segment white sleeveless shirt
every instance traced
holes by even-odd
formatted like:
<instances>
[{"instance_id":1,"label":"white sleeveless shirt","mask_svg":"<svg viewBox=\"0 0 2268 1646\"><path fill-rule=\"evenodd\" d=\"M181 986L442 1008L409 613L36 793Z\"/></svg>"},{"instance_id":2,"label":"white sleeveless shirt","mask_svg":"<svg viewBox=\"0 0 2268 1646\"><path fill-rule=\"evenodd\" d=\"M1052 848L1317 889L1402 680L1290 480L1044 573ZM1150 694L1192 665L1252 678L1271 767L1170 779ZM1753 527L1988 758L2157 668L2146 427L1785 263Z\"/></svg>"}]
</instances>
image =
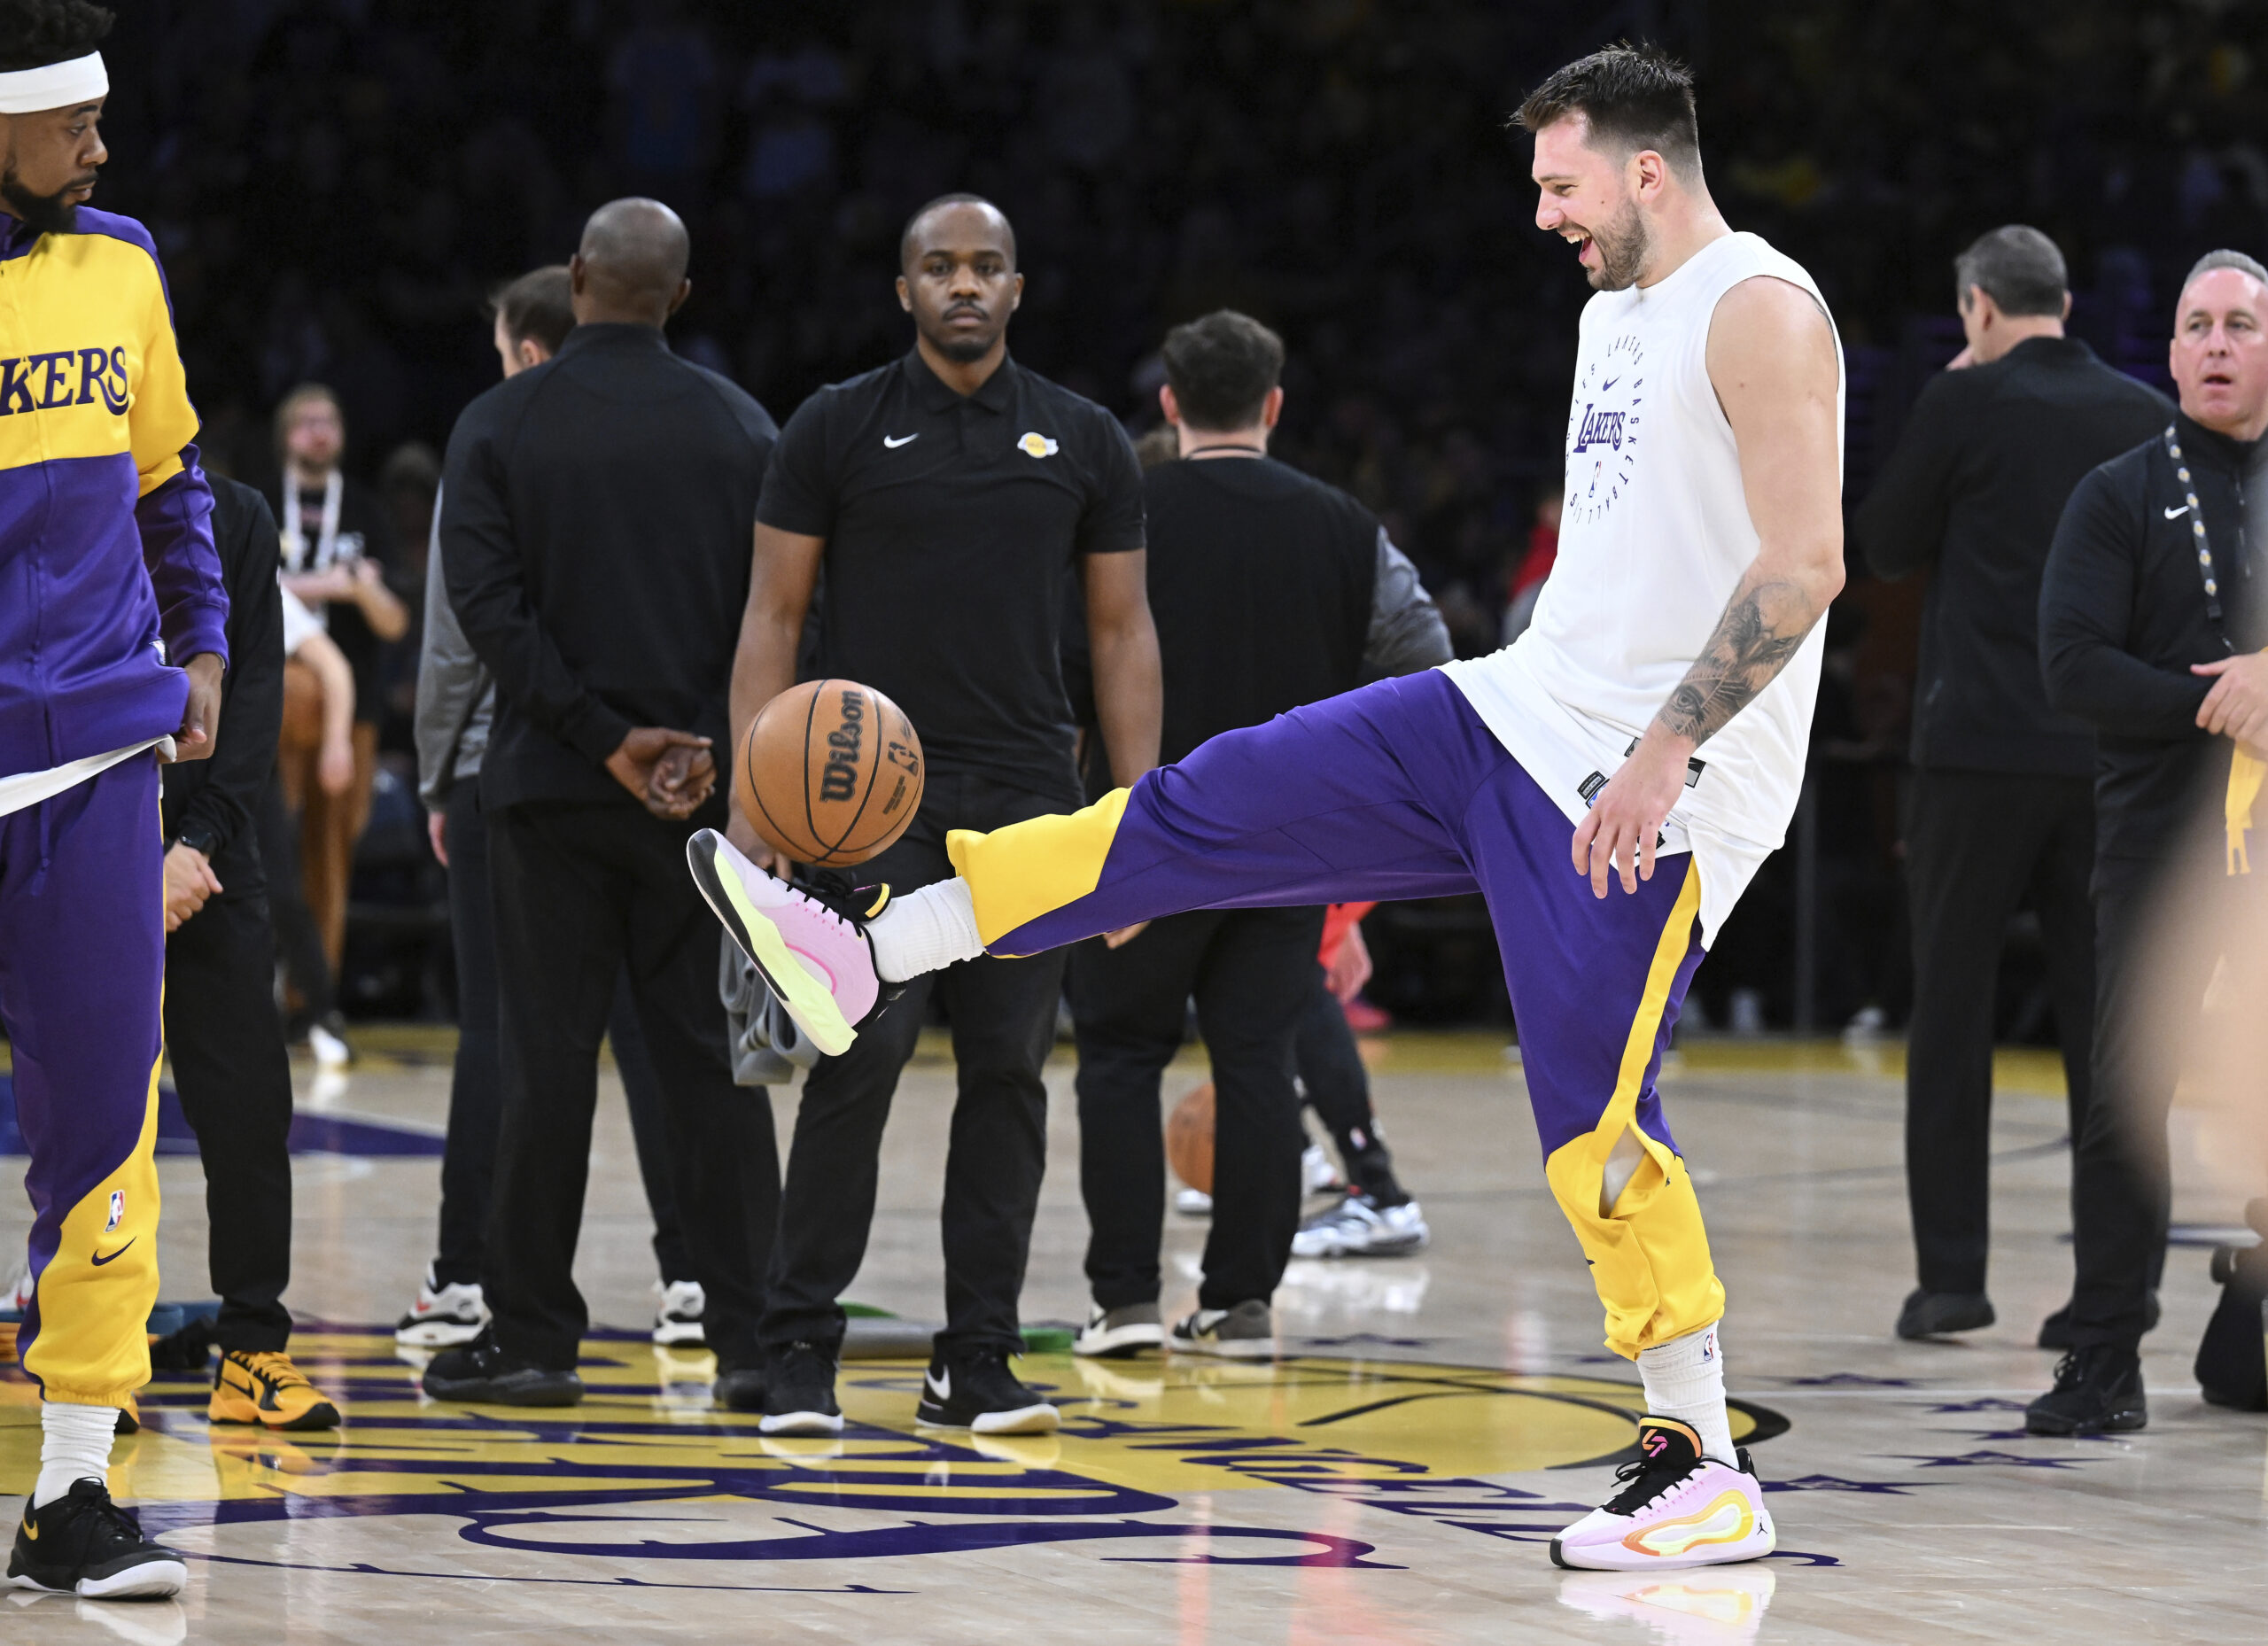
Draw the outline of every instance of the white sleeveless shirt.
<instances>
[{"instance_id":1,"label":"white sleeveless shirt","mask_svg":"<svg viewBox=\"0 0 2268 1646\"><path fill-rule=\"evenodd\" d=\"M1726 291L1758 275L1789 282L1827 307L1809 274L1754 234L1736 233L1710 243L1654 286L1596 293L1581 314L1557 557L1526 633L1494 656L1442 665L1495 736L1573 821L1578 821L1697 657L1760 545L1745 501L1735 437L1707 375L1705 352L1713 314ZM1775 679L1698 749L1684 795L1664 826L1667 853L1691 850L1700 867L1704 943L1709 943L1761 861L1781 844L1799 796L1825 640L1822 621ZM1837 425L1839 485L1844 391L1838 337Z\"/></svg>"}]
</instances>

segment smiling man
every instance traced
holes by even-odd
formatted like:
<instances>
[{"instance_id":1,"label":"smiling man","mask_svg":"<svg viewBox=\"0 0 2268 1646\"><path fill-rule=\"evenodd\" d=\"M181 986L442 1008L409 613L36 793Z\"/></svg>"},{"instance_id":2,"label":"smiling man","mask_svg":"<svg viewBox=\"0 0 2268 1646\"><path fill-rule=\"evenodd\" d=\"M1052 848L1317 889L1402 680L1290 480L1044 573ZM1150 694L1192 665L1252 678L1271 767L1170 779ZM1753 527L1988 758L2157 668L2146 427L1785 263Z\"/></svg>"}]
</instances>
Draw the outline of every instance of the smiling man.
<instances>
[{"instance_id":1,"label":"smiling man","mask_svg":"<svg viewBox=\"0 0 2268 1646\"><path fill-rule=\"evenodd\" d=\"M2041 1435L2138 1430L2148 1421L2138 1347L2154 1313L2151 1292L2165 1251L2171 1193L2166 1126L2177 1072L2145 1051L2145 1037L2183 1047L2195 1042L2217 945L2195 933L2154 944L2151 930L2175 883L2249 872L2262 759L2268 757L2268 571L2246 502L2268 459L2268 269L2245 253L2218 250L2194 266L2179 299L2169 361L2180 409L2158 435L2088 473L2065 508L2045 568L2040 601L2040 657L2048 701L2096 732L2094 906L2096 994L2092 1099L2075 1142L2072 1186L2075 1277L2070 1342L2052 1389L2027 1408L2027 1429Z\"/></svg>"},{"instance_id":2,"label":"smiling man","mask_svg":"<svg viewBox=\"0 0 2268 1646\"><path fill-rule=\"evenodd\" d=\"M150 236L139 223L86 207L106 153L97 128L109 84L98 50L112 13L78 0L8 0L0 5L0 1015L12 1045L17 1117L29 1153L31 1297L18 1344L22 1366L43 1389L43 1461L15 1538L8 1577L18 1586L102 1597L171 1596L186 1581L180 1557L144 1539L104 1484L114 1425L151 1371L145 1325L158 1287L159 1184L153 1157L165 937L159 760L209 757L218 728L228 604L165 286Z\"/></svg>"},{"instance_id":3,"label":"smiling man","mask_svg":"<svg viewBox=\"0 0 2268 1646\"><path fill-rule=\"evenodd\" d=\"M1159 652L1147 604L1142 482L1130 439L1107 411L1014 362L1005 336L1023 290L1012 226L994 205L957 193L921 206L903 230L897 296L915 323L915 347L897 362L817 392L783 430L764 484L731 703L735 749L763 703L795 682L804 622L823 566L819 668L886 692L915 723L928 765L923 805L906 835L861 872L909 888L950 879L947 831L998 828L1078 804L1072 715L1060 672L1061 616L1075 578L1083 583L1102 731L1115 780L1130 784L1156 763L1161 708ZM921 1422L1000 1432L1053 1429L1058 1413L1007 1366L1021 1346L1018 1305L1045 1161L1046 1094L1040 1070L1052 1042L1063 958L1003 959L970 954L936 981L951 1014L959 1079L942 1208L948 1316L917 1412ZM788 1168L763 1333L769 1355L762 1426L767 1433L833 1433L843 1425L832 1390L845 1321L836 1300L860 1268L873 1215L882 1130L922 1022L927 980L846 1054L824 1060L806 1079ZM712 835L693 852L711 904L746 858ZM760 843L736 813L733 838L749 853Z\"/></svg>"},{"instance_id":4,"label":"smiling man","mask_svg":"<svg viewBox=\"0 0 2268 1646\"><path fill-rule=\"evenodd\" d=\"M1597 294L1584 311L1569 424L1561 557L1527 632L1495 656L1378 684L1220 737L1084 811L947 840L958 877L867 910L775 881L708 842L723 895L711 899L748 947L809 954L811 967L866 990L981 954L1027 954L1183 910L1484 893L1498 934L1550 1184L1587 1254L1614 1351L1637 1361L1651 1413L1618 1495L1553 1542L1561 1564L1656 1570L1756 1558L1775 1545L1759 1483L1730 1439L1716 1327L1724 1307L1690 1176L1664 1121L1654 1080L1692 971L1758 864L1779 842L1798 796L1821 657L1820 617L1841 583L1839 344L1814 284L1799 267L1721 219L1703 181L1690 75L1655 50L1616 46L1563 68L1527 99L1517 118L1534 136L1539 227L1570 241ZM790 976L781 997L824 1027L836 995Z\"/></svg>"}]
</instances>

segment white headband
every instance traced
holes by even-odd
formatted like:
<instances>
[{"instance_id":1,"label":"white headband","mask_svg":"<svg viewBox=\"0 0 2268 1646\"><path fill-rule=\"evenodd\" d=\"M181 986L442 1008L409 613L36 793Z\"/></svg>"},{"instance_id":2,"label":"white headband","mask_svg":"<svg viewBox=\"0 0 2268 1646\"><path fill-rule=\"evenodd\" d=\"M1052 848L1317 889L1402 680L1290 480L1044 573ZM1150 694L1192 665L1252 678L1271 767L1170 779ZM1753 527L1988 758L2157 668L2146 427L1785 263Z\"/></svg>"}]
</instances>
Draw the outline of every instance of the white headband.
<instances>
[{"instance_id":1,"label":"white headband","mask_svg":"<svg viewBox=\"0 0 2268 1646\"><path fill-rule=\"evenodd\" d=\"M0 113L20 114L74 106L105 97L109 89L106 69L98 50L78 58L23 70L0 72Z\"/></svg>"}]
</instances>

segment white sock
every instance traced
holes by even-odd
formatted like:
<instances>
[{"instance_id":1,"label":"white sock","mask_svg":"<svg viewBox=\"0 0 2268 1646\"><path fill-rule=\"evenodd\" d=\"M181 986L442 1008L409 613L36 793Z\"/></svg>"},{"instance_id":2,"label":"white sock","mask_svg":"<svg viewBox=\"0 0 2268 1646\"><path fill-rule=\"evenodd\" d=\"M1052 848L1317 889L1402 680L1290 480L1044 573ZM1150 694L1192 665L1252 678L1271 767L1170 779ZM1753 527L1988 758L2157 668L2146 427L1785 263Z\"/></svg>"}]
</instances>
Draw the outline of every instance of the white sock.
<instances>
[{"instance_id":1,"label":"white sock","mask_svg":"<svg viewBox=\"0 0 2268 1646\"><path fill-rule=\"evenodd\" d=\"M971 892L965 880L954 878L892 898L881 915L867 923L865 929L873 944L877 973L885 982L900 982L983 955L985 947L979 935Z\"/></svg>"},{"instance_id":2,"label":"white sock","mask_svg":"<svg viewBox=\"0 0 2268 1646\"><path fill-rule=\"evenodd\" d=\"M77 1480L89 1478L105 1479L119 1414L113 1407L49 1401L43 1406L41 1465L32 1496L32 1507L37 1509L66 1495Z\"/></svg>"},{"instance_id":3,"label":"white sock","mask_svg":"<svg viewBox=\"0 0 2268 1646\"><path fill-rule=\"evenodd\" d=\"M1700 1436L1704 1456L1731 1465L1738 1464L1729 1428L1717 1324L1712 1325L1640 1351L1637 1359L1650 1414L1674 1418L1692 1427Z\"/></svg>"}]
</instances>

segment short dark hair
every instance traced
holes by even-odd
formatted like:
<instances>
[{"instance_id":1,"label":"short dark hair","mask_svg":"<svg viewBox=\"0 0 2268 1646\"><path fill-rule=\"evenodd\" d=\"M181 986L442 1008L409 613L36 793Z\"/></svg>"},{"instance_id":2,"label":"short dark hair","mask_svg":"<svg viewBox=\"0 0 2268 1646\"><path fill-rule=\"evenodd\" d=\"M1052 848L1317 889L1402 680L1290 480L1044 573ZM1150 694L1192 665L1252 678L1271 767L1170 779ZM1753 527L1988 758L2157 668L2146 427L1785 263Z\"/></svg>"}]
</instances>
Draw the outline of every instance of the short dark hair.
<instances>
[{"instance_id":1,"label":"short dark hair","mask_svg":"<svg viewBox=\"0 0 2268 1646\"><path fill-rule=\"evenodd\" d=\"M988 198L975 193L955 191L936 197L922 205L908 217L901 231L899 267L902 272L909 264L915 252L913 241L915 229L928 215L944 207L958 205L972 205L985 207L998 216L1006 232L1010 268L1015 268L1017 255L1014 231L1004 211Z\"/></svg>"},{"instance_id":2,"label":"short dark hair","mask_svg":"<svg viewBox=\"0 0 2268 1646\"><path fill-rule=\"evenodd\" d=\"M1172 329L1161 351L1165 371L1184 423L1199 431L1219 431L1247 428L1258 421L1269 392L1278 385L1286 353L1280 336L1259 322L1237 311L1223 309Z\"/></svg>"},{"instance_id":3,"label":"short dark hair","mask_svg":"<svg viewBox=\"0 0 2268 1646\"><path fill-rule=\"evenodd\" d=\"M1648 148L1661 153L1674 170L1696 175L1701 167L1693 76L1685 65L1649 43L1612 45L1556 71L1529 95L1514 115L1515 123L1532 134L1578 113L1586 118L1591 147L1619 149L1626 154Z\"/></svg>"},{"instance_id":4,"label":"short dark hair","mask_svg":"<svg viewBox=\"0 0 2268 1646\"><path fill-rule=\"evenodd\" d=\"M2067 263L2054 242L2042 231L2024 224L2003 226L1981 236L1953 260L1957 300L1965 305L1971 287L1980 288L2003 313L2012 316L2062 316L2068 288Z\"/></svg>"},{"instance_id":5,"label":"short dark hair","mask_svg":"<svg viewBox=\"0 0 2268 1646\"><path fill-rule=\"evenodd\" d=\"M577 323L571 302L571 280L567 265L556 264L538 268L493 290L489 301L490 312L501 319L507 336L515 343L532 339L555 354Z\"/></svg>"},{"instance_id":6,"label":"short dark hair","mask_svg":"<svg viewBox=\"0 0 2268 1646\"><path fill-rule=\"evenodd\" d=\"M0 0L0 72L12 72L71 61L93 52L113 27L113 12L83 0Z\"/></svg>"}]
</instances>

